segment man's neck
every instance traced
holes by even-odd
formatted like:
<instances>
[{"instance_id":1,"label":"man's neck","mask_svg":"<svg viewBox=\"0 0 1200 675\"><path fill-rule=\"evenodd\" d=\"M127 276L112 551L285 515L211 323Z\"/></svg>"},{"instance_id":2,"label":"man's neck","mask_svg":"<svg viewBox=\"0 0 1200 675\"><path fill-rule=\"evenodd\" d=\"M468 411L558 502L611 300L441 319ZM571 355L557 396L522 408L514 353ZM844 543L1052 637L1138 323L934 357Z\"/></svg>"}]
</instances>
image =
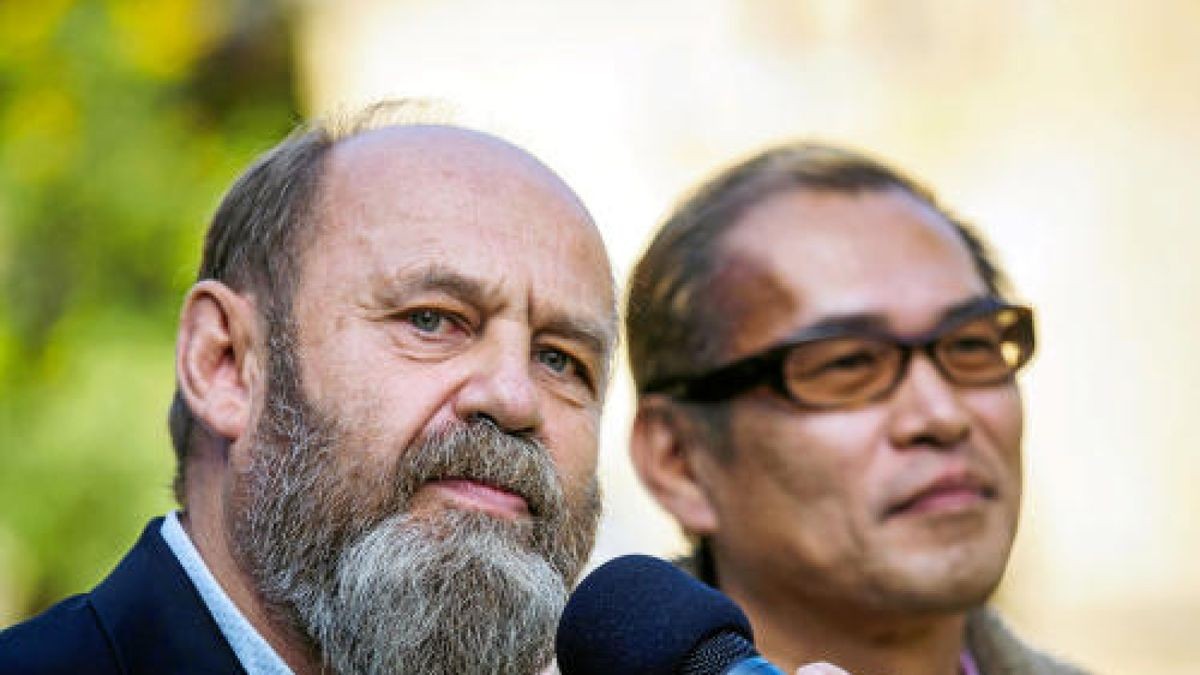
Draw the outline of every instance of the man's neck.
<instances>
[{"instance_id":1,"label":"man's neck","mask_svg":"<svg viewBox=\"0 0 1200 675\"><path fill-rule=\"evenodd\" d=\"M230 540L222 522L220 505L215 500L187 499L187 507L180 514L180 523L218 584L245 618L297 675L321 672L320 661L305 645L305 639L275 619L250 579L237 564L230 548ZM212 489L205 494L215 494Z\"/></svg>"},{"instance_id":2,"label":"man's neck","mask_svg":"<svg viewBox=\"0 0 1200 675\"><path fill-rule=\"evenodd\" d=\"M722 589L740 605L750 618L755 632L756 645L764 656L787 672L792 672L801 665L817 661L831 662L853 673L888 673L892 675L957 675L964 645L966 616L962 613L916 617L882 617L865 613L852 613L842 607L832 611L810 603L787 601L779 594L762 599L723 582Z\"/></svg>"}]
</instances>

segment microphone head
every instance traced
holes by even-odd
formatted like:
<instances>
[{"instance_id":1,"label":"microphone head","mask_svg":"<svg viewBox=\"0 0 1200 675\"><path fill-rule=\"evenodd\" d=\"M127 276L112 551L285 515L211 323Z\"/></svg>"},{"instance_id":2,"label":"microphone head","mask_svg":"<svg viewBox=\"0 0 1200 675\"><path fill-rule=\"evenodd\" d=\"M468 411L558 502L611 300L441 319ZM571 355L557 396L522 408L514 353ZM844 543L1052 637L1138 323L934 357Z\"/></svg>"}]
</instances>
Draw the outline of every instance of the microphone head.
<instances>
[{"instance_id":1,"label":"microphone head","mask_svg":"<svg viewBox=\"0 0 1200 675\"><path fill-rule=\"evenodd\" d=\"M666 675L678 672L696 649L715 635L737 634L743 643L753 643L751 627L743 612L725 595L693 578L666 561L644 555L628 555L611 560L595 570L581 582L566 605L557 633L555 650L562 675Z\"/></svg>"}]
</instances>

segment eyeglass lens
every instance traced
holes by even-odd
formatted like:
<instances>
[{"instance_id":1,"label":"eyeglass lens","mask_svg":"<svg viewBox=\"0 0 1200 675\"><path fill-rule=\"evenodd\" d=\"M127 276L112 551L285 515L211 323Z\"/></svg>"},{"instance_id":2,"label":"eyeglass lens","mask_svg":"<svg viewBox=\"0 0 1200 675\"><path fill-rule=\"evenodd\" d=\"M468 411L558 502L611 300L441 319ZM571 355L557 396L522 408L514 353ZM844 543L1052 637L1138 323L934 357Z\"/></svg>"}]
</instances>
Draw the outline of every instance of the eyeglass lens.
<instances>
[{"instance_id":1,"label":"eyeglass lens","mask_svg":"<svg viewBox=\"0 0 1200 675\"><path fill-rule=\"evenodd\" d=\"M784 383L790 394L800 402L819 407L841 406L865 402L885 394L902 379L909 348L892 341L870 337L839 337L799 344L789 352L783 364ZM1006 379L1026 361L1032 349L1028 316L1005 307L993 313L964 322L936 338L930 351L942 374L954 384L979 386L998 383Z\"/></svg>"}]
</instances>

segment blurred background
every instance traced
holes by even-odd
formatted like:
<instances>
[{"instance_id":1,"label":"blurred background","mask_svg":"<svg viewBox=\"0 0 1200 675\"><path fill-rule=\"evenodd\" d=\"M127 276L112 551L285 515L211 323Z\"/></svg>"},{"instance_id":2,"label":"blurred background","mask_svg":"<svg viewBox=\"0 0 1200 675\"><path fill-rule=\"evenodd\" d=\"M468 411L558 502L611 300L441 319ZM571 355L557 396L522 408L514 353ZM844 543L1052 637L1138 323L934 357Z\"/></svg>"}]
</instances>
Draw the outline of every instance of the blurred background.
<instances>
[{"instance_id":1,"label":"blurred background","mask_svg":"<svg viewBox=\"0 0 1200 675\"><path fill-rule=\"evenodd\" d=\"M993 240L1021 295L1039 309L1042 351L1027 374L1027 499L1017 550L996 603L1031 640L1103 673L1194 673L1200 661L1200 521L1197 517L1200 427L1188 422L1200 399L1200 352L1188 347L1200 332L1200 228L1195 215L1200 199L1200 5L1190 0L1073 0L1045 1L689 0L619 3L608 0L341 0L1 0L0 5L0 627L101 580L152 516L169 509L172 460L164 419L173 386L172 351L177 307L195 272L204 227L221 194L241 168L303 118L389 96L435 97L451 102L465 123L507 136L544 159L577 189L601 225L622 280L655 226L681 192L717 168L776 141L811 137L865 149L921 177ZM683 551L683 540L637 485L624 454L633 393L622 371L609 398L602 462L608 505L595 560L635 550L667 555Z\"/></svg>"}]
</instances>

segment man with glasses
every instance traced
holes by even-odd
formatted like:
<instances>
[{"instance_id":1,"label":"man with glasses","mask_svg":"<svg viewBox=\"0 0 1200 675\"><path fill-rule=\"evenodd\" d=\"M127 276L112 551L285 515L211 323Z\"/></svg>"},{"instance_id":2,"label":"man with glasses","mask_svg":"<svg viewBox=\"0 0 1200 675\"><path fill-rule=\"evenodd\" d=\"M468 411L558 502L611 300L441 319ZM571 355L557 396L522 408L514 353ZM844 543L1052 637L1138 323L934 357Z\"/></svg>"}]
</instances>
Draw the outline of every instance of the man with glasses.
<instances>
[{"instance_id":1,"label":"man with glasses","mask_svg":"<svg viewBox=\"0 0 1200 675\"><path fill-rule=\"evenodd\" d=\"M639 398L630 451L642 481L696 542L689 569L733 597L749 615L762 653L788 671L811 661L829 661L856 673L1044 673L1077 672L1021 645L984 606L1004 571L1016 528L1021 494L1022 403L1016 376L1034 352L1033 312L1010 301L1004 278L979 237L912 180L873 160L835 147L802 144L777 147L726 170L686 199L668 219L634 270L628 302L627 325L631 364Z\"/></svg>"}]
</instances>

